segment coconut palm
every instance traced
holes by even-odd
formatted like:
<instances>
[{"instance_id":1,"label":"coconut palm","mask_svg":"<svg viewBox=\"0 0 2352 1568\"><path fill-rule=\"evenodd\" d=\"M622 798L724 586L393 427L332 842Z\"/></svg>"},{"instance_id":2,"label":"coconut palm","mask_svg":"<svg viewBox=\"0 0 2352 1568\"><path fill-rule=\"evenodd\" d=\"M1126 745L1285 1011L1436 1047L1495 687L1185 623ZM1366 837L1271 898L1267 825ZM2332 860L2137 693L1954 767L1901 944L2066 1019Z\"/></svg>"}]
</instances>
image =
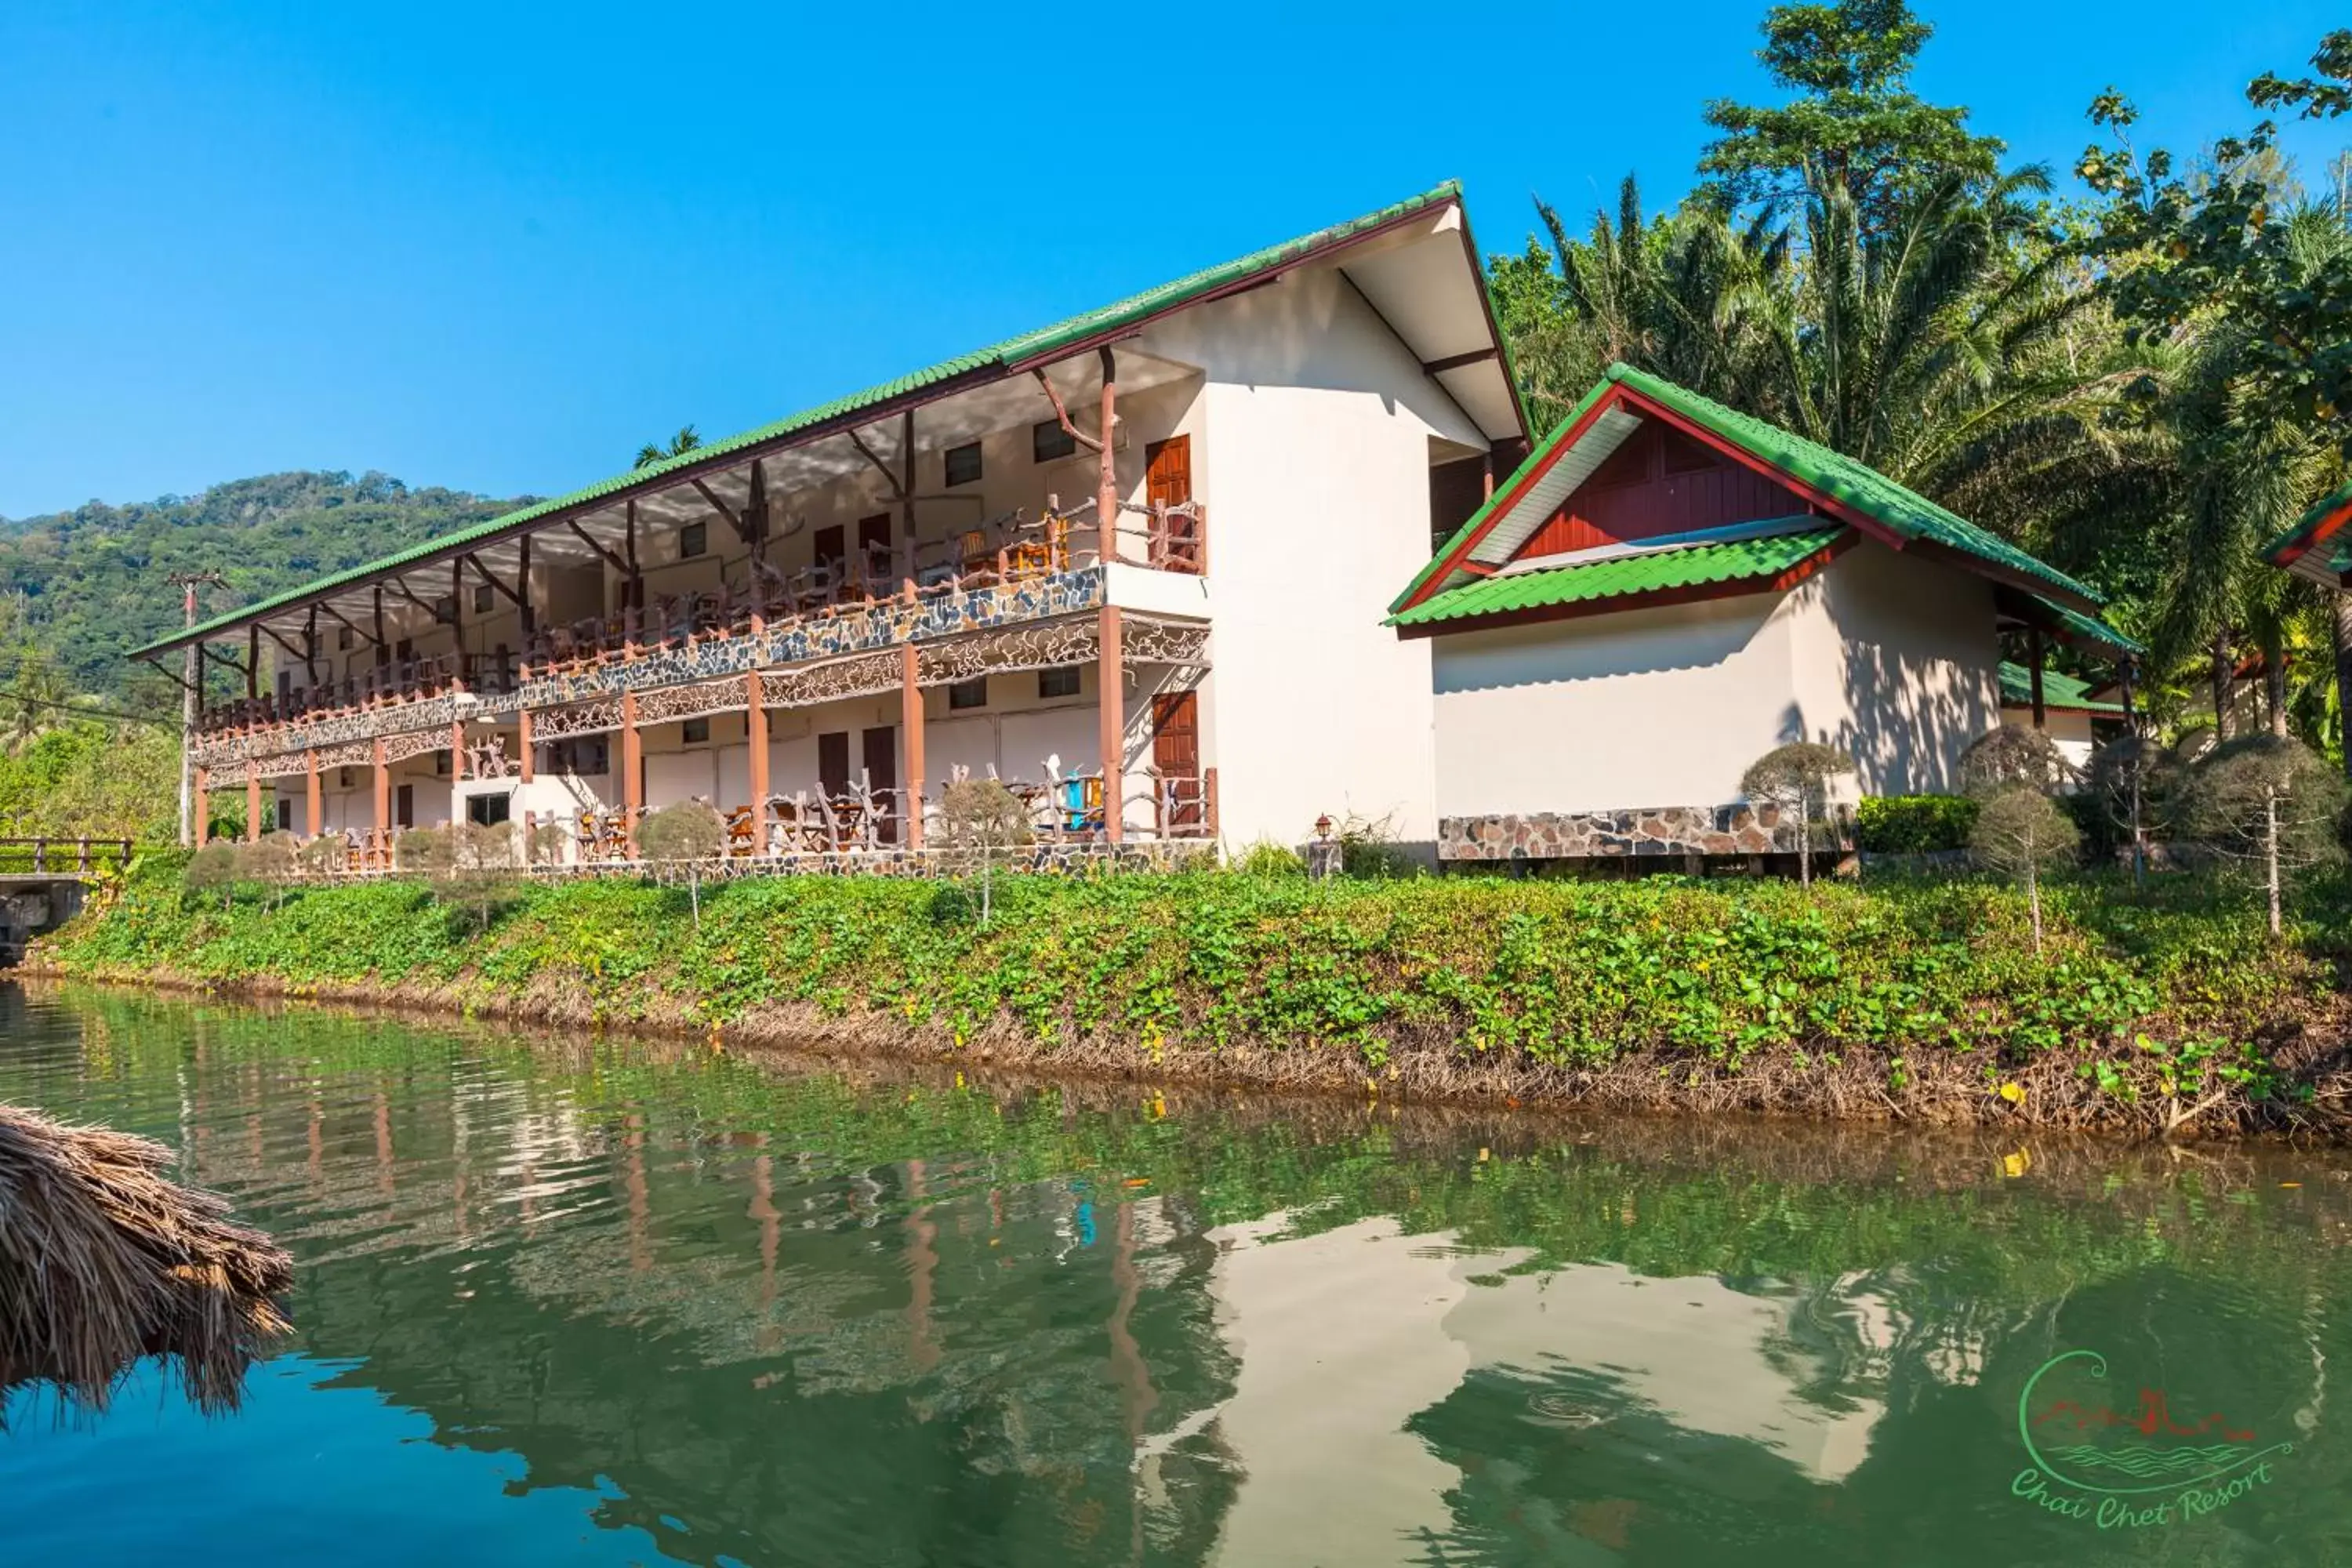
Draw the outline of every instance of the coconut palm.
<instances>
[{"instance_id":1,"label":"coconut palm","mask_svg":"<svg viewBox=\"0 0 2352 1568\"><path fill-rule=\"evenodd\" d=\"M666 447L656 443L646 443L639 448L633 466L636 468L643 468L696 449L702 446L702 439L692 425L682 426Z\"/></svg>"}]
</instances>

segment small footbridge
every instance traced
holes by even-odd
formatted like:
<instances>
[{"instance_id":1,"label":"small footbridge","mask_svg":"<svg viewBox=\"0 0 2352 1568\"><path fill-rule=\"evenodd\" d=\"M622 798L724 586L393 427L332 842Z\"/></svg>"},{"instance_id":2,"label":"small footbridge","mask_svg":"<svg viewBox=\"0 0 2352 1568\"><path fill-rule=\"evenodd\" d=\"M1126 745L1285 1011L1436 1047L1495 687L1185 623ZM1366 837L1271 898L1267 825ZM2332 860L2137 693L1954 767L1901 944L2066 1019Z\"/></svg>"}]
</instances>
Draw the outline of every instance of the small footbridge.
<instances>
[{"instance_id":1,"label":"small footbridge","mask_svg":"<svg viewBox=\"0 0 2352 1568\"><path fill-rule=\"evenodd\" d=\"M131 841L125 839L0 837L0 966L17 963L30 939L61 925L79 910L89 889L102 877L120 873L131 858Z\"/></svg>"}]
</instances>

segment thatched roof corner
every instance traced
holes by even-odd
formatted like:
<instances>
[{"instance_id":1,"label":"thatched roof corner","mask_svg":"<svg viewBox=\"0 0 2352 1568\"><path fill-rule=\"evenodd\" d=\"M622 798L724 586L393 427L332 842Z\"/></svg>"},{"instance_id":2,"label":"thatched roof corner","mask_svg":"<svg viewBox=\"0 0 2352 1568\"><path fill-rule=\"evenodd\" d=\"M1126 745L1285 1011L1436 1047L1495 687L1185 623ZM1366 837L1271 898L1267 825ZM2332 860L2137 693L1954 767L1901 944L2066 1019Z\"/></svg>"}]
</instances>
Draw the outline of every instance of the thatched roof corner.
<instances>
[{"instance_id":1,"label":"thatched roof corner","mask_svg":"<svg viewBox=\"0 0 2352 1568\"><path fill-rule=\"evenodd\" d=\"M21 1384L47 1382L89 1410L103 1408L121 1377L146 1354L164 1355L193 1401L209 1414L235 1407L249 1364L290 1327L275 1302L291 1284L291 1258L265 1234L229 1222L227 1199L171 1181L172 1152L152 1140L99 1128L69 1126L25 1110L0 1104L0 1394Z\"/></svg>"}]
</instances>

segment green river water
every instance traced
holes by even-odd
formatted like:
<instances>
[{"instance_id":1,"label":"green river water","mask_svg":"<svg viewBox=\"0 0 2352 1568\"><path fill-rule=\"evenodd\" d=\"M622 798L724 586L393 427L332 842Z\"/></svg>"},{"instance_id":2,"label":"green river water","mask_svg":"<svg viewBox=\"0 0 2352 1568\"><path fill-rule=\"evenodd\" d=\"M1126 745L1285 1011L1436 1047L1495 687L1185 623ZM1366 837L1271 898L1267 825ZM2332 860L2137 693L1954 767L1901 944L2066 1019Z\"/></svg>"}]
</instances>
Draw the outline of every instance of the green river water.
<instances>
[{"instance_id":1,"label":"green river water","mask_svg":"<svg viewBox=\"0 0 2352 1568\"><path fill-rule=\"evenodd\" d=\"M1052 1087L744 1061L701 1047L522 1037L492 1029L0 986L0 1098L153 1135L296 1255L295 1341L254 1373L240 1414L205 1421L142 1370L102 1417L72 1420L38 1394L11 1399L0 1447L0 1563L1582 1564L2344 1563L2352 1561L2352 1166L2341 1155L1667 1121L1588 1122L1102 1086Z\"/></svg>"}]
</instances>

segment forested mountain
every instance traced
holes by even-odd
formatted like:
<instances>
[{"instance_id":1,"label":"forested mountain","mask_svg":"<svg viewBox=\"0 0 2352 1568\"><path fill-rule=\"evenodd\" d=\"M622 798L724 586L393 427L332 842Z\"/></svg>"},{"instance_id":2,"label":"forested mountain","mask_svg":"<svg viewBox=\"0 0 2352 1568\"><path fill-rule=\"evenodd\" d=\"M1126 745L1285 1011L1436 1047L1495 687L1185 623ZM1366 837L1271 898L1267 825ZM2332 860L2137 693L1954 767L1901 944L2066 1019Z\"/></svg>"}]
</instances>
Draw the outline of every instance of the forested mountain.
<instances>
[{"instance_id":1,"label":"forested mountain","mask_svg":"<svg viewBox=\"0 0 2352 1568\"><path fill-rule=\"evenodd\" d=\"M226 585L202 589L203 612L209 615L354 565L436 534L483 521L518 503L437 488L415 489L379 473L290 472L221 483L198 496L119 506L93 502L68 512L0 523L0 689L26 690L26 678L47 692L123 695L137 674L121 656L182 624L182 594L167 579L175 571L218 571ZM152 699L152 677L136 683Z\"/></svg>"}]
</instances>

